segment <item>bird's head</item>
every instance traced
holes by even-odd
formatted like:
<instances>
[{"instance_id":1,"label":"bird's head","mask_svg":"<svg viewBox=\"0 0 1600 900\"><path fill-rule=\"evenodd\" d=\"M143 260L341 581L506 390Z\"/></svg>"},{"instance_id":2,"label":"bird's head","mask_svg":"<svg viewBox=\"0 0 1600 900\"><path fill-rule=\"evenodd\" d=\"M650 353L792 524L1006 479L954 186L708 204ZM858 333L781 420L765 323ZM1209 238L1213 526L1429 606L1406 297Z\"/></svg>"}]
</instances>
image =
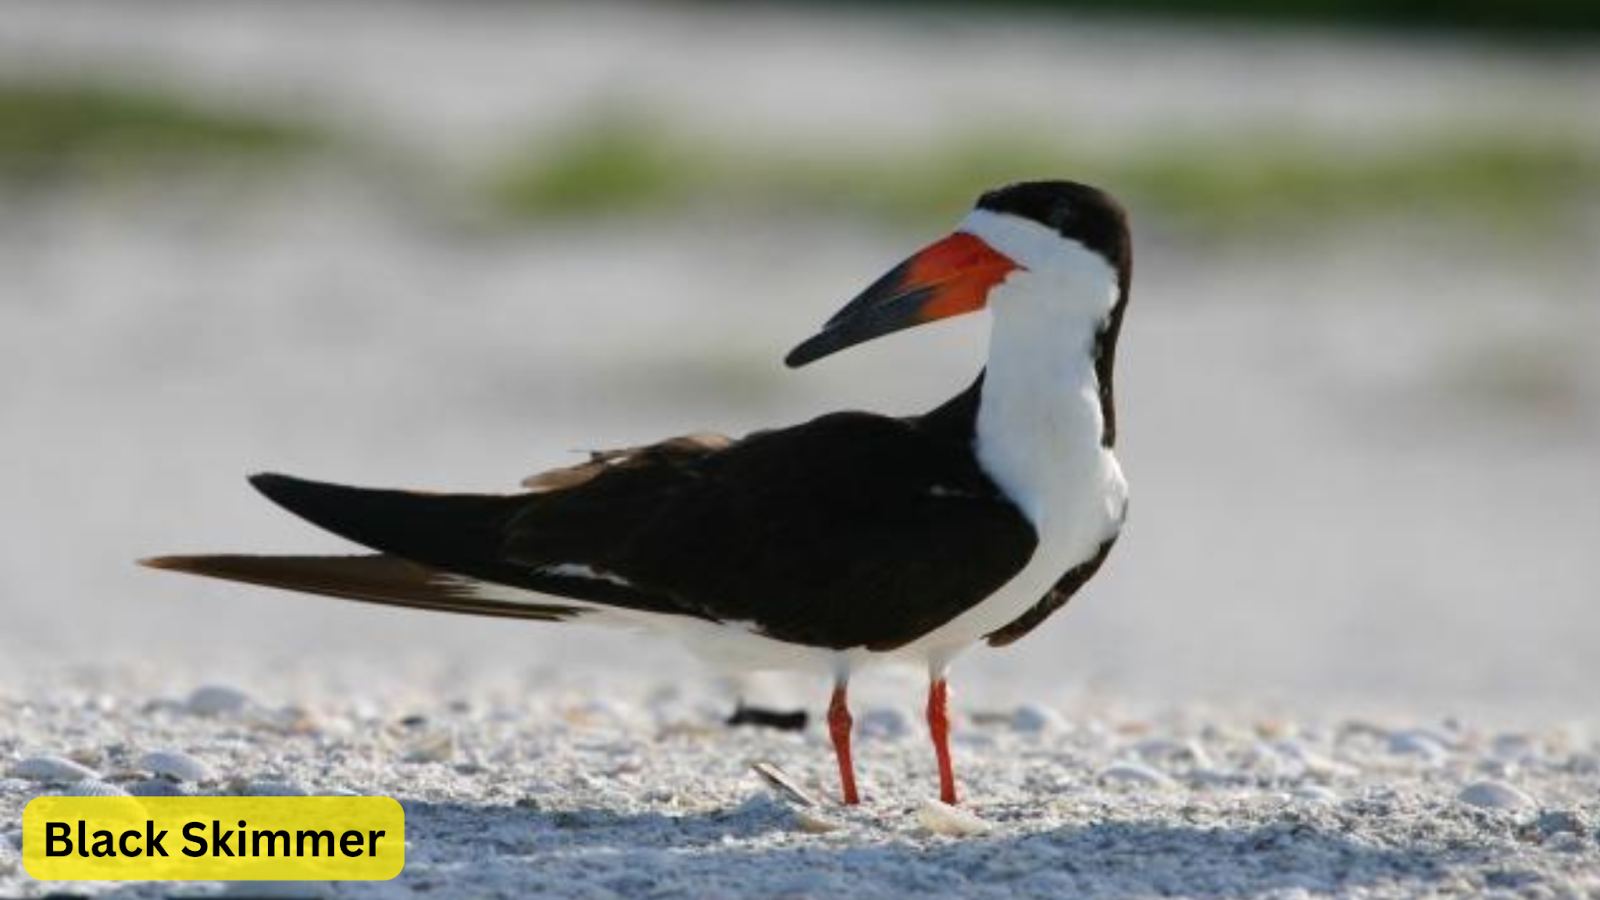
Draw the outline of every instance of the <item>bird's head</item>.
<instances>
[{"instance_id":1,"label":"bird's head","mask_svg":"<svg viewBox=\"0 0 1600 900\"><path fill-rule=\"evenodd\" d=\"M1116 199L1096 188L1066 180L1015 183L985 193L953 233L917 252L876 281L831 318L818 333L791 350L785 362L797 368L850 346L911 327L988 307L992 291L1003 283L1038 289L1007 292L1001 303L1091 304L1104 307L1083 311L1101 317L1126 296L1131 264L1131 243L1124 211Z\"/></svg>"}]
</instances>

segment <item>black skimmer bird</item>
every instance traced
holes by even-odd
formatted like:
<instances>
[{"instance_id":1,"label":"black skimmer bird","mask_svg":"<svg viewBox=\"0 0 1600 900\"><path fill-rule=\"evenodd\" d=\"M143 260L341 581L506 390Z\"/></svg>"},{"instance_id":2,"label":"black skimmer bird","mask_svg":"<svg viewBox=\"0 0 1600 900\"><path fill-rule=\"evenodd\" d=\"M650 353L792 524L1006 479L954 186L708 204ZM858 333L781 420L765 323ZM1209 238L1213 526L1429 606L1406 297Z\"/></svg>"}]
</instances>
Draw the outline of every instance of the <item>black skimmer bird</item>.
<instances>
[{"instance_id":1,"label":"black skimmer bird","mask_svg":"<svg viewBox=\"0 0 1600 900\"><path fill-rule=\"evenodd\" d=\"M993 318L987 367L969 387L927 414L904 418L845 411L736 439L706 432L594 455L583 464L531 477L524 492L505 495L436 494L351 487L264 473L250 480L269 499L318 526L376 551L360 556L171 556L145 561L155 567L380 604L520 619L645 625L677 636L721 667L818 669L835 679L828 719L846 803L857 803L847 690L852 671L879 659L900 659L926 667L930 682L925 713L936 753L943 802L958 800L948 744L947 669L958 654L977 643L1010 645L1054 613L1101 567L1125 519L1126 485L1114 452L1113 359L1131 278L1131 242L1120 204L1098 189L1067 181L1008 185L985 194L953 233L916 253L867 288L786 358L795 367L891 332L988 307Z\"/></svg>"}]
</instances>

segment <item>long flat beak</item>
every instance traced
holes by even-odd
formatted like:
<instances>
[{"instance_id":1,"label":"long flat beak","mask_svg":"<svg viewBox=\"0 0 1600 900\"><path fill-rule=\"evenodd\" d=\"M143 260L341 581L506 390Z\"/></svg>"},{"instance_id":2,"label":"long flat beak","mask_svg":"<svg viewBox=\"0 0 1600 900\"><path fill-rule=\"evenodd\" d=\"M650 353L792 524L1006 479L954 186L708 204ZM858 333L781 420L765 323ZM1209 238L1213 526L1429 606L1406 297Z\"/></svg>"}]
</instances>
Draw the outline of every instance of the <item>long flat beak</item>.
<instances>
[{"instance_id":1,"label":"long flat beak","mask_svg":"<svg viewBox=\"0 0 1600 900\"><path fill-rule=\"evenodd\" d=\"M959 231L919 251L883 276L838 312L824 326L822 330L793 349L784 361L794 369L849 347L891 333L944 318L972 312L985 307L989 291L1020 266L976 236Z\"/></svg>"}]
</instances>

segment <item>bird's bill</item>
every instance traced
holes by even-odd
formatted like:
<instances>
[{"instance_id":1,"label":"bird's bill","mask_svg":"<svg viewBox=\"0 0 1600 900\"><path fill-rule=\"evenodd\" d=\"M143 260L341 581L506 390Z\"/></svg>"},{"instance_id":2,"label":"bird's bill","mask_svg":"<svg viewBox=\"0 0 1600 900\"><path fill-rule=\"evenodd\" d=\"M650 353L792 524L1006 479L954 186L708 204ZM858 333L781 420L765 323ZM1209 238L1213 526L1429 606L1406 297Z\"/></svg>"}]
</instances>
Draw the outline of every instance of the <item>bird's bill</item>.
<instances>
[{"instance_id":1,"label":"bird's bill","mask_svg":"<svg viewBox=\"0 0 1600 900\"><path fill-rule=\"evenodd\" d=\"M1019 266L974 235L959 231L919 251L883 276L838 312L824 326L822 330L793 349L784 360L791 367L799 367L859 343L922 324L983 309L990 290Z\"/></svg>"}]
</instances>

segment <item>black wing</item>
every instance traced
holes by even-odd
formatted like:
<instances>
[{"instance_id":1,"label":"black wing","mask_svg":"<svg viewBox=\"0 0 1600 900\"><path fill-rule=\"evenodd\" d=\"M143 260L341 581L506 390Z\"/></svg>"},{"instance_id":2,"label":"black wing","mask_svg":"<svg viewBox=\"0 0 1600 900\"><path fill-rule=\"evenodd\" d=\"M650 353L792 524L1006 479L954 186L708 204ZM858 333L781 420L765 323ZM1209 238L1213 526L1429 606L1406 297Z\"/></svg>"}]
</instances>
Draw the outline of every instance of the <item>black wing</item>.
<instances>
[{"instance_id":1,"label":"black wing","mask_svg":"<svg viewBox=\"0 0 1600 900\"><path fill-rule=\"evenodd\" d=\"M986 598L1027 564L1038 540L1031 525L979 468L971 449L978 385L927 416L903 419L847 412L731 442L674 440L606 461L567 485L515 496L439 495L357 489L277 476L259 476L253 481L271 499L324 528L380 551L438 569L566 597L639 610L745 623L776 639L818 646L887 649L915 640Z\"/></svg>"}]
</instances>

